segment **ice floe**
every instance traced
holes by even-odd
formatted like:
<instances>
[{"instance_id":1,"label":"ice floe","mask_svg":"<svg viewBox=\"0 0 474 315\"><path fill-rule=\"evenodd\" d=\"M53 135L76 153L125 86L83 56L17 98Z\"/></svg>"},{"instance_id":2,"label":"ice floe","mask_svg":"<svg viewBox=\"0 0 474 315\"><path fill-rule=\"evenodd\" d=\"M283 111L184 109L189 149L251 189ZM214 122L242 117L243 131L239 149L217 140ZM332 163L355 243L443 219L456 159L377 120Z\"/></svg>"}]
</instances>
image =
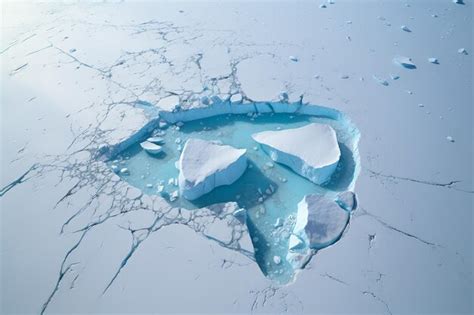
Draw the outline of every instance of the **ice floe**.
<instances>
[{"instance_id":1,"label":"ice floe","mask_svg":"<svg viewBox=\"0 0 474 315\"><path fill-rule=\"evenodd\" d=\"M247 159L245 155L246 149L239 149L226 145L221 145L214 142L194 138L190 138L185 144L178 163L179 173L179 180L178 178L180 192L183 197L189 200L194 200L211 191L217 186L228 185L236 181L245 171L247 167Z\"/></svg>"},{"instance_id":2,"label":"ice floe","mask_svg":"<svg viewBox=\"0 0 474 315\"><path fill-rule=\"evenodd\" d=\"M299 128L289 129L278 131L266 131L254 134L252 136L254 140L261 144L263 149L274 161L285 165L289 167L294 171L304 177L317 184L322 184L328 181L335 170L339 161L341 155L337 139L336 133L332 127L325 124L313 123Z\"/></svg>"}]
</instances>

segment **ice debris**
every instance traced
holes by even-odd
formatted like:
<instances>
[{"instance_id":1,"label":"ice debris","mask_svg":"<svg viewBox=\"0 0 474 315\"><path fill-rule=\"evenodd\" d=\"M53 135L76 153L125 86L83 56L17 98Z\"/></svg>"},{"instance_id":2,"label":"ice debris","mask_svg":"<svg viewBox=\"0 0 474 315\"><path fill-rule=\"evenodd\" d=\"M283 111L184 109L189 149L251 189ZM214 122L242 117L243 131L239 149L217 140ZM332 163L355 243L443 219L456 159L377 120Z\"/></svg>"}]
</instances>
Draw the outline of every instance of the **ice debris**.
<instances>
[{"instance_id":1,"label":"ice debris","mask_svg":"<svg viewBox=\"0 0 474 315\"><path fill-rule=\"evenodd\" d=\"M295 56L291 56L293 55L289 56L289 59L294 62L298 62L300 60Z\"/></svg>"},{"instance_id":2,"label":"ice debris","mask_svg":"<svg viewBox=\"0 0 474 315\"><path fill-rule=\"evenodd\" d=\"M247 168L247 159L245 155L246 149L237 149L231 146L218 144L214 142L194 138L190 138L185 144L178 163L179 173L179 184L180 194L185 198L189 200L193 200L213 190L215 187L232 184L244 173Z\"/></svg>"},{"instance_id":3,"label":"ice debris","mask_svg":"<svg viewBox=\"0 0 474 315\"><path fill-rule=\"evenodd\" d=\"M293 233L303 239L306 239L310 248L315 249L323 248L332 244L339 239L347 224L349 219L349 213L338 205L335 201L319 195L306 195L298 205L297 217Z\"/></svg>"},{"instance_id":4,"label":"ice debris","mask_svg":"<svg viewBox=\"0 0 474 315\"><path fill-rule=\"evenodd\" d=\"M141 148L151 155L155 155L160 153L162 152L162 148L161 146L149 141L145 141L140 143Z\"/></svg>"},{"instance_id":5,"label":"ice debris","mask_svg":"<svg viewBox=\"0 0 474 315\"><path fill-rule=\"evenodd\" d=\"M433 64L439 64L439 62L437 58L431 57L432 58L428 58L428 61Z\"/></svg>"},{"instance_id":6,"label":"ice debris","mask_svg":"<svg viewBox=\"0 0 474 315\"><path fill-rule=\"evenodd\" d=\"M402 25L401 28L403 31L408 32L412 32L406 25Z\"/></svg>"},{"instance_id":7,"label":"ice debris","mask_svg":"<svg viewBox=\"0 0 474 315\"><path fill-rule=\"evenodd\" d=\"M468 55L468 53L466 49L464 48L460 48L459 50L458 48L458 53L466 55Z\"/></svg>"},{"instance_id":8,"label":"ice debris","mask_svg":"<svg viewBox=\"0 0 474 315\"><path fill-rule=\"evenodd\" d=\"M455 141L453 137L451 136L447 136L446 139L450 142L454 143Z\"/></svg>"},{"instance_id":9,"label":"ice debris","mask_svg":"<svg viewBox=\"0 0 474 315\"><path fill-rule=\"evenodd\" d=\"M336 133L332 127L326 124L313 123L299 128L289 129L278 131L265 131L251 135L254 140L261 144L263 149L275 162L283 164L289 167L298 174L308 179L316 184L322 184L328 181L335 170L339 161L341 155L337 139Z\"/></svg>"},{"instance_id":10,"label":"ice debris","mask_svg":"<svg viewBox=\"0 0 474 315\"><path fill-rule=\"evenodd\" d=\"M411 58L402 56L397 56L399 57L395 57L393 60L394 63L408 69L416 69L416 65L413 63Z\"/></svg>"}]
</instances>

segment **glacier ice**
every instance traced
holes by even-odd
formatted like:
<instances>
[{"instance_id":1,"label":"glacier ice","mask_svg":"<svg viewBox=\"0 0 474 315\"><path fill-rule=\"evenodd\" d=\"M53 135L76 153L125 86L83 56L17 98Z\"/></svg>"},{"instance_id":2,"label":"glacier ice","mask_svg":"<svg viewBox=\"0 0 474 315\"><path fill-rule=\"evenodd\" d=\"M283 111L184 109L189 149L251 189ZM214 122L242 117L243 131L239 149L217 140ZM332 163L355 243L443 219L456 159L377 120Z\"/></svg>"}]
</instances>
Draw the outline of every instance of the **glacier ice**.
<instances>
[{"instance_id":1,"label":"glacier ice","mask_svg":"<svg viewBox=\"0 0 474 315\"><path fill-rule=\"evenodd\" d=\"M289 129L278 131L265 131L252 135L253 139L261 144L264 151L276 162L286 165L302 176L317 184L323 184L329 181L332 174L335 170L339 161L341 153L338 145L336 133L332 127L325 124L313 123L299 128Z\"/></svg>"},{"instance_id":2,"label":"glacier ice","mask_svg":"<svg viewBox=\"0 0 474 315\"><path fill-rule=\"evenodd\" d=\"M214 142L194 138L190 138L185 144L179 160L179 187L181 195L188 200L194 200L211 191L216 187L224 185L229 185L236 181L245 171L247 167L246 149L237 149L227 145L221 145Z\"/></svg>"}]
</instances>

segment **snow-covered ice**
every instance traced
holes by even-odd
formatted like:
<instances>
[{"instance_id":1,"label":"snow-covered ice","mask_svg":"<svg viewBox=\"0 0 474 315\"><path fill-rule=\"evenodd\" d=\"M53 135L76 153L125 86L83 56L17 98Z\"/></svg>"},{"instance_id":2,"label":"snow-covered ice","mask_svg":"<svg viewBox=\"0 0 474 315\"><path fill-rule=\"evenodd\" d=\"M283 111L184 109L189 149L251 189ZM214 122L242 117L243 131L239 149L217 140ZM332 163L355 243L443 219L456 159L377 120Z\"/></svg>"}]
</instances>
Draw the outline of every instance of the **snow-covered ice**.
<instances>
[{"instance_id":1,"label":"snow-covered ice","mask_svg":"<svg viewBox=\"0 0 474 315\"><path fill-rule=\"evenodd\" d=\"M314 123L303 127L278 131L266 131L252 135L254 140L261 144L265 152L276 162L286 165L302 176L317 184L323 184L330 180L332 174L336 168L341 154L338 143L336 133L332 127L328 125Z\"/></svg>"},{"instance_id":2,"label":"snow-covered ice","mask_svg":"<svg viewBox=\"0 0 474 315\"><path fill-rule=\"evenodd\" d=\"M246 149L237 149L227 145L221 145L214 142L193 138L186 141L179 162L179 187L182 196L189 200L194 200L220 186L225 185L229 185L236 181L245 171L247 167L247 159L245 155Z\"/></svg>"}]
</instances>

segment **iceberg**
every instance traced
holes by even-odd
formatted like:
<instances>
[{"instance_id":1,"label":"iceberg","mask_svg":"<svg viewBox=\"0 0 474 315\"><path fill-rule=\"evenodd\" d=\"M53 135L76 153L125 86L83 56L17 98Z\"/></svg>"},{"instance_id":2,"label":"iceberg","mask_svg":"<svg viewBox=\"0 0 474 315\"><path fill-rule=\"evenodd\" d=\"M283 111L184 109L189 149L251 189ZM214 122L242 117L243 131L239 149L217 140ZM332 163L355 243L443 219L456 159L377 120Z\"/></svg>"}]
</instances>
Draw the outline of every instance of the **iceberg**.
<instances>
[{"instance_id":1,"label":"iceberg","mask_svg":"<svg viewBox=\"0 0 474 315\"><path fill-rule=\"evenodd\" d=\"M299 202L298 207L296 221L293 234L304 240L308 247L312 249L320 249L333 244L340 238L349 220L349 212L345 210L335 201L319 195L311 194L313 195L307 195Z\"/></svg>"},{"instance_id":2,"label":"iceberg","mask_svg":"<svg viewBox=\"0 0 474 315\"><path fill-rule=\"evenodd\" d=\"M313 123L302 127L277 131L265 131L251 135L256 142L260 143L263 149L275 162L286 165L298 174L308 179L316 184L323 184L330 180L331 176L335 170L339 161L341 155L337 139L336 133L332 127L326 124Z\"/></svg>"},{"instance_id":3,"label":"iceberg","mask_svg":"<svg viewBox=\"0 0 474 315\"><path fill-rule=\"evenodd\" d=\"M194 200L211 191L216 187L224 185L229 185L236 181L245 171L247 167L247 159L245 155L246 149L237 149L228 145L222 145L215 142L203 140L195 138L190 138L185 144L178 162L179 175L178 180L180 195L189 200Z\"/></svg>"}]
</instances>

